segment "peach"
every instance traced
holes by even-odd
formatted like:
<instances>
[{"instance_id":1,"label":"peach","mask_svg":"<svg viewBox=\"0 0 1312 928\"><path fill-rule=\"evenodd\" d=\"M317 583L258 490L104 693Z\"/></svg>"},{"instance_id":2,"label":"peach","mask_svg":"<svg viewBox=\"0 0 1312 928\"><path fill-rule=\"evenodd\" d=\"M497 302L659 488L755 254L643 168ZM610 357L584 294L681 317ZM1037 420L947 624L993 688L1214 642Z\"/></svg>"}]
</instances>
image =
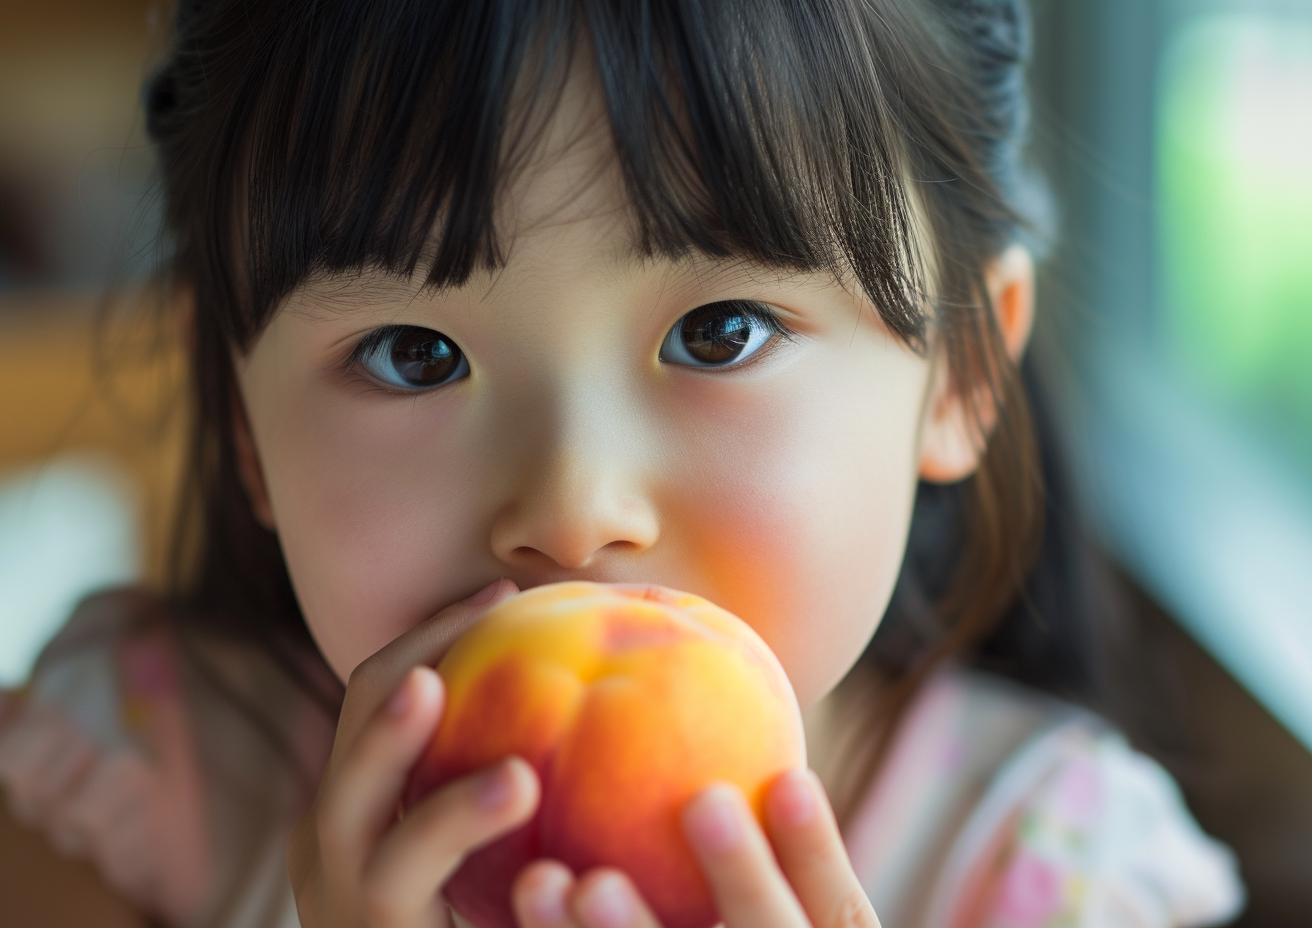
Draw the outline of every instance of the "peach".
<instances>
[{"instance_id":1,"label":"peach","mask_svg":"<svg viewBox=\"0 0 1312 928\"><path fill-rule=\"evenodd\" d=\"M543 856L559 860L578 873L600 865L619 867L631 877L666 928L707 928L719 921L710 891L681 830L678 814L685 803L712 781L738 785L761 817L764 791L776 775L806 763L801 718L794 693L775 655L746 623L700 597L662 588L571 582L533 588L494 608L459 640L437 667L447 689L446 708L434 736L412 772L406 795L407 807L439 785L516 753L535 767L543 786L540 807L527 825L470 855L444 888L448 901L477 928L514 928L508 891L524 865Z\"/></svg>"}]
</instances>

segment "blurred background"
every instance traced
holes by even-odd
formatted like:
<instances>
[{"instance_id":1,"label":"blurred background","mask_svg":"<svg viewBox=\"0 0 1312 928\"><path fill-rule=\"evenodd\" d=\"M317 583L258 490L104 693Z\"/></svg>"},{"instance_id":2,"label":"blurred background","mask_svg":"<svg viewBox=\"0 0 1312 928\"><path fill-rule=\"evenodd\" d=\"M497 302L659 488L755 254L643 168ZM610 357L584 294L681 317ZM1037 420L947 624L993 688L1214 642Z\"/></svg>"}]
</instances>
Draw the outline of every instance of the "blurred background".
<instances>
[{"instance_id":1,"label":"blurred background","mask_svg":"<svg viewBox=\"0 0 1312 928\"><path fill-rule=\"evenodd\" d=\"M1242 925L1312 925L1312 280L1312 0L1032 0L1036 19L1034 151L1058 196L1061 236L1041 280L1041 326L1035 349L1056 402L1091 526L1132 592L1136 641L1159 657L1141 702L1174 710L1141 713L1136 738L1175 774L1202 825L1237 848L1252 897ZM139 87L164 46L168 5L148 0L0 0L0 688L21 685L38 650L85 592L124 581L161 582L184 424L175 331L158 321L167 299L149 286L159 211L138 103ZM0 854L45 852L8 826Z\"/></svg>"},{"instance_id":2,"label":"blurred background","mask_svg":"<svg viewBox=\"0 0 1312 928\"><path fill-rule=\"evenodd\" d=\"M162 298L147 286L158 213L151 191L152 158L146 146L137 101L142 80L163 47L167 6L145 0L0 0L0 690L22 684L38 652L83 595L98 588L138 580L156 583L163 578L165 541L181 448L178 356L169 328L154 324ZM36 858L54 864L54 853L43 839L12 824L6 808L0 816L0 925L144 925L146 921L110 893L88 865L67 863L56 886L16 886L3 878L12 860ZM59 866L23 868L25 872L60 874Z\"/></svg>"},{"instance_id":3,"label":"blurred background","mask_svg":"<svg viewBox=\"0 0 1312 928\"><path fill-rule=\"evenodd\" d=\"M1137 653L1125 655L1121 688L1134 703L1113 717L1175 776L1200 823L1237 850L1251 899L1240 925L1312 925L1312 432L1312 3L1307 0L1032 0L1036 21L1034 149L1058 196L1061 240L1042 274L1036 353L1056 403L1087 521L1125 581L1128 604L1121 636Z\"/></svg>"},{"instance_id":4,"label":"blurred background","mask_svg":"<svg viewBox=\"0 0 1312 928\"><path fill-rule=\"evenodd\" d=\"M0 687L21 683L37 650L86 590L127 579L161 576L163 538L177 457L180 420L174 416L176 357L163 332L150 323L160 298L146 286L158 219L150 188L152 161L143 134L137 100L143 77L162 46L160 5L137 0L52 0L38 4L0 2Z\"/></svg>"}]
</instances>

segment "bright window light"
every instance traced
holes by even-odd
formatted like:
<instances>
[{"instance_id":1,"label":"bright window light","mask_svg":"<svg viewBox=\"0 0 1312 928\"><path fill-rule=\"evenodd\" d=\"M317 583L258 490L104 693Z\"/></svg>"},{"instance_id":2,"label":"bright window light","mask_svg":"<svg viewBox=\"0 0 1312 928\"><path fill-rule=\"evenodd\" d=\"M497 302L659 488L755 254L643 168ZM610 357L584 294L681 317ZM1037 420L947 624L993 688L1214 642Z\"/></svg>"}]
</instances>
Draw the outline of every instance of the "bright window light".
<instances>
[{"instance_id":1,"label":"bright window light","mask_svg":"<svg viewBox=\"0 0 1312 928\"><path fill-rule=\"evenodd\" d=\"M123 475L101 458L63 457L25 472L0 476L0 687L11 688L24 682L42 646L60 629L81 597L100 589L134 582L140 577L142 560L134 490Z\"/></svg>"},{"instance_id":2,"label":"bright window light","mask_svg":"<svg viewBox=\"0 0 1312 928\"><path fill-rule=\"evenodd\" d=\"M1157 183L1164 346L1199 388L1233 412L1244 415L1297 459L1297 466L1312 475L1312 21L1253 14L1209 15L1185 24L1169 43L1162 60L1157 139Z\"/></svg>"}]
</instances>

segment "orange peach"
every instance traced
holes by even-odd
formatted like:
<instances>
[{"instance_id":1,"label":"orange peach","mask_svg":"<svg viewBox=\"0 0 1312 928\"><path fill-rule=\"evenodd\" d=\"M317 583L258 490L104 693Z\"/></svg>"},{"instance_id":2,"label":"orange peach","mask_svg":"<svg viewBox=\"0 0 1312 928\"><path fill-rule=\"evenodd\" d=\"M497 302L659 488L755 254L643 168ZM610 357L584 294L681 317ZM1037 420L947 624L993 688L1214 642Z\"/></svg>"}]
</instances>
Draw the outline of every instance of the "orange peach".
<instances>
[{"instance_id":1,"label":"orange peach","mask_svg":"<svg viewBox=\"0 0 1312 928\"><path fill-rule=\"evenodd\" d=\"M803 733L796 698L779 662L755 632L739 619L700 597L663 588L570 582L528 589L492 610L457 642L437 667L447 689L446 708L435 735L413 770L405 802L409 805L442 784L515 753L534 766L543 786L539 810L525 827L471 854L444 888L448 901L477 928L513 928L508 890L524 865L543 856L561 861L578 873L600 865L619 867L631 877L666 928L707 928L719 920L709 888L681 831L678 814L685 803L712 781L738 785L761 817L764 791L777 774L805 764Z\"/></svg>"}]
</instances>

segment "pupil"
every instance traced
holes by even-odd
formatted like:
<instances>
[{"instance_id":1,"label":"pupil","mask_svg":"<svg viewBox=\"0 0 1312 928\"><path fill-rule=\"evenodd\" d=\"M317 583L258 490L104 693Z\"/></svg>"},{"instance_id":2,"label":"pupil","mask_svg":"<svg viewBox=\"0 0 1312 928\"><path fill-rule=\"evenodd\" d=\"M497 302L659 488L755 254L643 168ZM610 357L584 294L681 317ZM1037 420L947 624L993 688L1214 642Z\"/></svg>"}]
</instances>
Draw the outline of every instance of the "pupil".
<instances>
[{"instance_id":1,"label":"pupil","mask_svg":"<svg viewBox=\"0 0 1312 928\"><path fill-rule=\"evenodd\" d=\"M417 386L428 385L441 382L455 370L460 358L460 351L443 336L423 329L400 336L394 344L392 351L392 359L398 373L409 383Z\"/></svg>"},{"instance_id":2,"label":"pupil","mask_svg":"<svg viewBox=\"0 0 1312 928\"><path fill-rule=\"evenodd\" d=\"M748 343L751 335L751 320L740 311L724 307L708 306L688 314L684 319L681 330L685 346L692 356L705 363L724 363L737 357Z\"/></svg>"}]
</instances>

